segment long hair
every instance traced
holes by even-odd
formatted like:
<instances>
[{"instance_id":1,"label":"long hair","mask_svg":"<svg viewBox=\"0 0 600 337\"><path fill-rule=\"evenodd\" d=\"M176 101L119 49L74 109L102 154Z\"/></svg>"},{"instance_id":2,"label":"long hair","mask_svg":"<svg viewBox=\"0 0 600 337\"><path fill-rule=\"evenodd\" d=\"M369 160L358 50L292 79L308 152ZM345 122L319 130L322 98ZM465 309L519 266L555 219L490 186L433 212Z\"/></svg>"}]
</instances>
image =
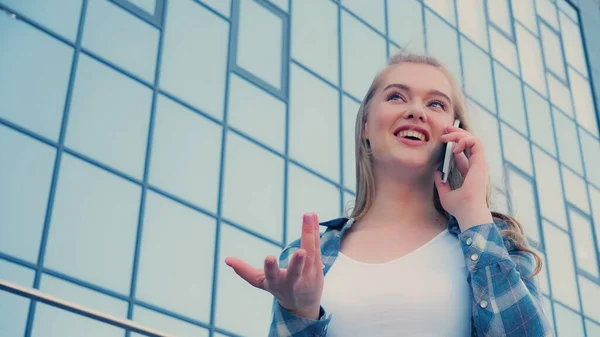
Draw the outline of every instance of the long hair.
<instances>
[{"instance_id":1,"label":"long hair","mask_svg":"<svg viewBox=\"0 0 600 337\"><path fill-rule=\"evenodd\" d=\"M436 68L444 74L448 79L452 88L453 109L455 113L455 118L460 120L462 128L470 132L470 124L466 117L466 101L464 96L453 76L437 59L432 56L401 52L389 58L387 66L375 77L360 106L356 117L355 132L356 176L356 199L349 216L359 221L370 210L375 194L375 180L373 170L373 163L368 140L364 140L364 127L367 120L370 104L377 90L381 84L381 78L389 69L405 63L425 64ZM492 216L495 220L506 224L509 228L500 232L513 243L518 250L531 253L536 261L536 268L531 276L535 276L541 271L542 261L538 254L530 249L521 224L512 216L498 212L492 211ZM454 161L447 181L453 190L462 186L464 180ZM437 190L434 186L434 205L437 211L448 216L441 204ZM489 175L486 194L486 201L489 208L491 204L491 186Z\"/></svg>"}]
</instances>

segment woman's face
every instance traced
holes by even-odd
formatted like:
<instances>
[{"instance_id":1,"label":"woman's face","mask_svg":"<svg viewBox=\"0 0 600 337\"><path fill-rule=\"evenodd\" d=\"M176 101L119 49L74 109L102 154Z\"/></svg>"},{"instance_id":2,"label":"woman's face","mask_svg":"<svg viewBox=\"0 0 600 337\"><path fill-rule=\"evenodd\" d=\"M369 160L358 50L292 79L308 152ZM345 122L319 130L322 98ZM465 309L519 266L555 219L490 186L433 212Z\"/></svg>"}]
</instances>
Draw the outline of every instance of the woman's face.
<instances>
[{"instance_id":1,"label":"woman's face","mask_svg":"<svg viewBox=\"0 0 600 337\"><path fill-rule=\"evenodd\" d=\"M430 65L411 63L404 63L390 69L382 75L380 84L370 104L365 128L364 137L369 140L375 164L393 167L400 166L415 169L423 173L435 168L439 163L439 159L443 149L443 143L439 140L445 128L453 123L455 116L452 100L452 87L448 79L441 71Z\"/></svg>"}]
</instances>

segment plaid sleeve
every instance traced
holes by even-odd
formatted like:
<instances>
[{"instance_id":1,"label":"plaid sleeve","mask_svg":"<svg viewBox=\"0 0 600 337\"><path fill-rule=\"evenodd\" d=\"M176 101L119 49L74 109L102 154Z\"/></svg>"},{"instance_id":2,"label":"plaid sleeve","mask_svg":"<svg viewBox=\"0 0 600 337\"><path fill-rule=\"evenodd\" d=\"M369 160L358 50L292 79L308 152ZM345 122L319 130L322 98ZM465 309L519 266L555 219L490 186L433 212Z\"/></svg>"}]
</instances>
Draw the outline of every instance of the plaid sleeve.
<instances>
[{"instance_id":1,"label":"plaid sleeve","mask_svg":"<svg viewBox=\"0 0 600 337\"><path fill-rule=\"evenodd\" d=\"M273 299L273 316L270 328L269 337L285 337L289 336L296 337L322 337L326 336L327 328L331 318L321 306L319 320L313 320L299 317L292 314L287 310L281 306L276 298ZM284 249L279 258L279 264L280 268L287 268L291 258L300 247L299 239Z\"/></svg>"},{"instance_id":2,"label":"plaid sleeve","mask_svg":"<svg viewBox=\"0 0 600 337\"><path fill-rule=\"evenodd\" d=\"M459 234L469 274L469 283L472 289L473 296L472 313L477 336L528 336L532 337L545 336L553 336L552 328L543 310L543 306L537 284L537 278L527 278L532 272L534 268L534 260L531 254L517 250L511 243L505 242L498 227L504 224L483 224L469 229Z\"/></svg>"}]
</instances>

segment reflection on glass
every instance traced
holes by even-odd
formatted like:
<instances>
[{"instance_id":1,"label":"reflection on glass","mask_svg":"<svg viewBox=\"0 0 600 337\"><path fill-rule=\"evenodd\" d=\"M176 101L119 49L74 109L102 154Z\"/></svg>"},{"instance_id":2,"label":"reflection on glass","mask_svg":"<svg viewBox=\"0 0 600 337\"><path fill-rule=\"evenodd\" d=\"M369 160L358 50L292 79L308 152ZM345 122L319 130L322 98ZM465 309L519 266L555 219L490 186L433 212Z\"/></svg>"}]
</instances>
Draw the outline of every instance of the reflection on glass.
<instances>
[{"instance_id":1,"label":"reflection on glass","mask_svg":"<svg viewBox=\"0 0 600 337\"><path fill-rule=\"evenodd\" d=\"M577 290L577 285L575 277L575 270L573 262L573 257L571 247L571 242L568 234L557 228L545 221L542 221L543 225L545 244L547 251L548 264L551 286L552 284L553 297L568 305L575 310L579 310L579 304Z\"/></svg>"},{"instance_id":2,"label":"reflection on glass","mask_svg":"<svg viewBox=\"0 0 600 337\"><path fill-rule=\"evenodd\" d=\"M527 86L525 86L524 90L527 109L527 114L530 131L530 135L533 141L551 154L556 156L556 150L554 136L554 130L552 122L552 118L550 110L550 106L548 102Z\"/></svg>"},{"instance_id":3,"label":"reflection on glass","mask_svg":"<svg viewBox=\"0 0 600 337\"><path fill-rule=\"evenodd\" d=\"M493 83L491 73L491 66L489 56L463 37L461 40L461 46L464 63L464 82L466 93L489 110L495 111L495 103Z\"/></svg>"},{"instance_id":4,"label":"reflection on glass","mask_svg":"<svg viewBox=\"0 0 600 337\"><path fill-rule=\"evenodd\" d=\"M266 336L268 333L273 297L261 290L253 287L234 273L232 269L222 264L219 269L217 293L216 315L215 324L222 328L240 335L255 336ZM264 265L264 259L268 256L279 256L281 248L268 243L223 223L221 229L220 256L225 257L232 256L241 258L252 266L260 268ZM250 311L246 305L240 305L242 300L252 305ZM240 317L245 318L240 321Z\"/></svg>"},{"instance_id":5,"label":"reflection on glass","mask_svg":"<svg viewBox=\"0 0 600 337\"><path fill-rule=\"evenodd\" d=\"M398 0L392 1L388 0L387 8L389 37L403 48L418 53L425 53L422 8L422 4L415 0Z\"/></svg>"},{"instance_id":6,"label":"reflection on glass","mask_svg":"<svg viewBox=\"0 0 600 337\"><path fill-rule=\"evenodd\" d=\"M357 0L342 0L341 2L343 6L361 18L380 32L385 34L385 21L384 0L373 0L369 1Z\"/></svg>"},{"instance_id":7,"label":"reflection on glass","mask_svg":"<svg viewBox=\"0 0 600 337\"><path fill-rule=\"evenodd\" d=\"M579 147L577 127L573 121L559 111L553 108L554 122L559 153L561 162L572 168L581 175L583 171Z\"/></svg>"},{"instance_id":8,"label":"reflection on glass","mask_svg":"<svg viewBox=\"0 0 600 337\"><path fill-rule=\"evenodd\" d=\"M0 238L0 251L7 254L35 263L37 262L39 248L45 216L55 157L55 149L29 137L0 125L0 178L0 223L2 228Z\"/></svg>"},{"instance_id":9,"label":"reflection on glass","mask_svg":"<svg viewBox=\"0 0 600 337\"><path fill-rule=\"evenodd\" d=\"M136 298L198 320L208 321L210 316L210 309L214 255L214 244L216 228L215 220L207 216L150 191L147 196L141 245Z\"/></svg>"},{"instance_id":10,"label":"reflection on glass","mask_svg":"<svg viewBox=\"0 0 600 337\"><path fill-rule=\"evenodd\" d=\"M344 185L354 191L356 188L356 178L355 155L355 124L356 118L359 108L359 103L357 103L346 96L344 96L342 100L343 122L343 159Z\"/></svg>"},{"instance_id":11,"label":"reflection on glass","mask_svg":"<svg viewBox=\"0 0 600 337\"><path fill-rule=\"evenodd\" d=\"M509 127L502 123L501 128L505 159L511 162L527 173L533 175L532 163L529 148L529 143L528 139L524 137Z\"/></svg>"},{"instance_id":12,"label":"reflection on glass","mask_svg":"<svg viewBox=\"0 0 600 337\"><path fill-rule=\"evenodd\" d=\"M174 336L185 337L208 337L209 333L208 330L154 311L145 308L140 306L135 306L133 313L133 321L140 323L147 327L149 327ZM146 336L132 332L131 337L144 337Z\"/></svg>"},{"instance_id":13,"label":"reflection on glass","mask_svg":"<svg viewBox=\"0 0 600 337\"><path fill-rule=\"evenodd\" d=\"M541 36L542 40L544 56L547 67L551 70L557 75L564 81L566 81L566 74L564 65L564 61L561 43L557 34L550 28L544 23L540 23L541 32ZM547 2L549 0L542 0L543 2Z\"/></svg>"},{"instance_id":14,"label":"reflection on glass","mask_svg":"<svg viewBox=\"0 0 600 337\"><path fill-rule=\"evenodd\" d=\"M514 18L520 21L524 25L532 32L537 35L537 23L535 9L534 5L533 0L512 0L512 7Z\"/></svg>"},{"instance_id":15,"label":"reflection on glass","mask_svg":"<svg viewBox=\"0 0 600 337\"><path fill-rule=\"evenodd\" d=\"M501 28L504 32L510 36L512 36L512 32L511 17L509 10L509 5L508 0L494 0L487 2L488 14L489 19L497 26ZM490 30L494 30L494 28L490 27Z\"/></svg>"},{"instance_id":16,"label":"reflection on glass","mask_svg":"<svg viewBox=\"0 0 600 337\"><path fill-rule=\"evenodd\" d=\"M569 67L569 77L571 82L571 86L575 110L578 123L579 123L598 138L598 123L596 117L590 83Z\"/></svg>"},{"instance_id":17,"label":"reflection on glass","mask_svg":"<svg viewBox=\"0 0 600 337\"><path fill-rule=\"evenodd\" d=\"M228 122L230 126L241 131L281 153L284 153L286 108L283 102L238 76L231 73L229 84L230 88L228 99Z\"/></svg>"},{"instance_id":18,"label":"reflection on glass","mask_svg":"<svg viewBox=\"0 0 600 337\"><path fill-rule=\"evenodd\" d=\"M225 175L223 193L223 216L237 223L278 242L283 241L284 171L285 163L283 159L267 151L235 134L230 132L227 141Z\"/></svg>"},{"instance_id":19,"label":"reflection on glass","mask_svg":"<svg viewBox=\"0 0 600 337\"><path fill-rule=\"evenodd\" d=\"M293 20L291 20L291 54L294 59L322 76L332 83L338 84L338 16L337 14L338 8L336 4L330 1L312 0L304 1L292 1Z\"/></svg>"},{"instance_id":20,"label":"reflection on glass","mask_svg":"<svg viewBox=\"0 0 600 337\"><path fill-rule=\"evenodd\" d=\"M535 191L531 181L527 179L517 172L510 169L508 169L508 177L512 213L519 221L523 225L525 234L531 239L540 244L541 240L539 230L539 221L537 215L537 207L535 199Z\"/></svg>"},{"instance_id":21,"label":"reflection on glass","mask_svg":"<svg viewBox=\"0 0 600 337\"><path fill-rule=\"evenodd\" d=\"M559 30L559 26L558 22L556 6L555 7L554 1L546 0L536 0L536 8L539 16L547 22L555 28L553 29Z\"/></svg>"},{"instance_id":22,"label":"reflection on glass","mask_svg":"<svg viewBox=\"0 0 600 337\"><path fill-rule=\"evenodd\" d=\"M565 187L565 191L566 199L578 207L585 212L590 213L586 189L585 181L574 173L568 169L563 166L562 171L563 179Z\"/></svg>"},{"instance_id":23,"label":"reflection on glass","mask_svg":"<svg viewBox=\"0 0 600 337\"><path fill-rule=\"evenodd\" d=\"M513 72L513 73L518 74L520 73L519 66L515 44L499 32L493 27L490 26L490 34L491 48L493 57L499 61Z\"/></svg>"},{"instance_id":24,"label":"reflection on glass","mask_svg":"<svg viewBox=\"0 0 600 337\"><path fill-rule=\"evenodd\" d=\"M282 54L283 19L255 1L239 1L240 8L237 52L236 60L238 65L252 73L277 89L281 89L282 67Z\"/></svg>"},{"instance_id":25,"label":"reflection on glass","mask_svg":"<svg viewBox=\"0 0 600 337\"><path fill-rule=\"evenodd\" d=\"M596 259L596 254L592 226L590 219L577 211L573 209L569 209L569 214L573 236L575 244L575 250L578 268L587 272L592 276L599 277L598 266Z\"/></svg>"},{"instance_id":26,"label":"reflection on glass","mask_svg":"<svg viewBox=\"0 0 600 337\"><path fill-rule=\"evenodd\" d=\"M600 170L597 169L600 167L600 142L595 138L590 135L586 132L581 129L579 131L582 149L586 172L586 176L589 181L600 187ZM600 224L597 226L600 227Z\"/></svg>"},{"instance_id":27,"label":"reflection on glass","mask_svg":"<svg viewBox=\"0 0 600 337\"><path fill-rule=\"evenodd\" d=\"M220 126L163 96L158 97L152 152L152 156L149 180L151 184L202 207L215 211L217 206L217 194L218 188L222 130Z\"/></svg>"},{"instance_id":28,"label":"reflection on glass","mask_svg":"<svg viewBox=\"0 0 600 337\"><path fill-rule=\"evenodd\" d=\"M485 50L488 50L487 29L486 19L484 11L484 2L479 0L462 0L457 2L458 21L460 30L462 32L468 37Z\"/></svg>"},{"instance_id":29,"label":"reflection on glass","mask_svg":"<svg viewBox=\"0 0 600 337\"><path fill-rule=\"evenodd\" d=\"M73 49L23 22L13 19L9 16L2 14L0 18L0 32L2 32L2 51L0 55L0 107L0 117L26 128L52 140L58 141L62 119L72 59Z\"/></svg>"},{"instance_id":30,"label":"reflection on glass","mask_svg":"<svg viewBox=\"0 0 600 337\"><path fill-rule=\"evenodd\" d=\"M579 26L571 21L564 13L560 12L559 16L562 31L562 38L567 62L581 73L587 76L587 68L584 53L582 39Z\"/></svg>"},{"instance_id":31,"label":"reflection on glass","mask_svg":"<svg viewBox=\"0 0 600 337\"><path fill-rule=\"evenodd\" d=\"M217 118L222 118L223 114L229 29L228 23L193 1L169 1L167 11L164 37L160 84L162 88L207 113Z\"/></svg>"},{"instance_id":32,"label":"reflection on glass","mask_svg":"<svg viewBox=\"0 0 600 337\"><path fill-rule=\"evenodd\" d=\"M154 15L155 11L156 1L158 0L128 0L131 2L141 9L145 11L151 15Z\"/></svg>"},{"instance_id":33,"label":"reflection on glass","mask_svg":"<svg viewBox=\"0 0 600 337\"><path fill-rule=\"evenodd\" d=\"M583 328L583 323L581 315L570 310L560 304L555 302L554 304L557 334L559 336L585 336Z\"/></svg>"},{"instance_id":34,"label":"reflection on glass","mask_svg":"<svg viewBox=\"0 0 600 337\"><path fill-rule=\"evenodd\" d=\"M299 238L301 233L302 219L303 214L310 212L314 212L318 215L320 223L340 216L340 192L335 186L290 163L288 174L288 183L287 239L287 244Z\"/></svg>"},{"instance_id":35,"label":"reflection on glass","mask_svg":"<svg viewBox=\"0 0 600 337\"><path fill-rule=\"evenodd\" d=\"M116 5L104 0L89 0L88 5L82 43L83 47L92 51L149 82L153 82L155 70L159 33L157 29ZM108 20L112 24L107 24Z\"/></svg>"},{"instance_id":36,"label":"reflection on glass","mask_svg":"<svg viewBox=\"0 0 600 337\"><path fill-rule=\"evenodd\" d=\"M553 75L548 72L547 75L548 85L550 96L549 94L550 101L568 115L574 117L572 106L571 97L569 89Z\"/></svg>"},{"instance_id":37,"label":"reflection on glass","mask_svg":"<svg viewBox=\"0 0 600 337\"><path fill-rule=\"evenodd\" d=\"M544 77L544 71L539 40L533 35L520 25L516 24L517 43L519 50L519 56L522 74L523 79L544 96L546 95L546 89Z\"/></svg>"},{"instance_id":38,"label":"reflection on glass","mask_svg":"<svg viewBox=\"0 0 600 337\"><path fill-rule=\"evenodd\" d=\"M494 66L494 70L496 86L496 92L498 103L498 108L500 117L523 134L528 135L526 116L524 106L521 81L497 63L495 61Z\"/></svg>"},{"instance_id":39,"label":"reflection on glass","mask_svg":"<svg viewBox=\"0 0 600 337\"><path fill-rule=\"evenodd\" d=\"M339 179L339 95L338 91L297 66L292 65L291 69L290 90L289 154L293 158L335 181Z\"/></svg>"},{"instance_id":40,"label":"reflection on glass","mask_svg":"<svg viewBox=\"0 0 600 337\"><path fill-rule=\"evenodd\" d=\"M439 15L451 24L456 25L454 5L454 0L425 0L425 4L430 8L434 10Z\"/></svg>"},{"instance_id":41,"label":"reflection on glass","mask_svg":"<svg viewBox=\"0 0 600 337\"><path fill-rule=\"evenodd\" d=\"M535 164L536 182L541 211L542 215L549 219L566 230L567 226L566 214L561 185L561 181L559 167L557 161L540 150L537 146L533 146L533 156Z\"/></svg>"},{"instance_id":42,"label":"reflection on glass","mask_svg":"<svg viewBox=\"0 0 600 337\"><path fill-rule=\"evenodd\" d=\"M359 99L363 97L377 72L384 67L387 58L386 51L386 40L374 32L349 14L344 11L341 16L342 24L342 85L344 90Z\"/></svg>"},{"instance_id":43,"label":"reflection on glass","mask_svg":"<svg viewBox=\"0 0 600 337\"><path fill-rule=\"evenodd\" d=\"M97 285L125 294L129 293L135 241L140 201L140 187L69 155L63 154L45 258L45 266ZM111 249L106 249L109 242Z\"/></svg>"},{"instance_id":44,"label":"reflection on glass","mask_svg":"<svg viewBox=\"0 0 600 337\"><path fill-rule=\"evenodd\" d=\"M462 81L460 61L459 55L457 34L456 30L438 17L429 10L425 10L425 17L426 25L427 53L439 59L448 69L453 75L462 88Z\"/></svg>"},{"instance_id":45,"label":"reflection on glass","mask_svg":"<svg viewBox=\"0 0 600 337\"><path fill-rule=\"evenodd\" d=\"M42 303L38 303L36 307L35 318L33 325L32 337L81 337L83 331L86 337L124 337L124 330L105 323L60 309L58 309Z\"/></svg>"}]
</instances>

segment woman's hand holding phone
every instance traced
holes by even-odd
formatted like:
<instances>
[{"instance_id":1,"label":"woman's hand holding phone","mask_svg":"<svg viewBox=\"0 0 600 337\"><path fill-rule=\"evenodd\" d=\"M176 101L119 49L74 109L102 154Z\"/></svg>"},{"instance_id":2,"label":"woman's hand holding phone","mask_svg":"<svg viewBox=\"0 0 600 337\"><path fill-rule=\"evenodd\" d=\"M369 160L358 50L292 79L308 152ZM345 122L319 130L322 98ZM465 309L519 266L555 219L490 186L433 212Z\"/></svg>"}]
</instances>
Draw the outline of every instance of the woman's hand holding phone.
<instances>
[{"instance_id":1,"label":"woman's hand holding phone","mask_svg":"<svg viewBox=\"0 0 600 337\"><path fill-rule=\"evenodd\" d=\"M321 258L319 223L317 215L313 213L308 213L303 216L301 243L301 248L296 251L291 258L288 268L279 268L276 257L272 256L266 258L262 269L252 267L241 259L229 257L224 261L242 278L254 287L265 290L277 298L281 306L296 316L312 319L318 319L320 310L320 303L323 290L323 283L324 277Z\"/></svg>"}]
</instances>

